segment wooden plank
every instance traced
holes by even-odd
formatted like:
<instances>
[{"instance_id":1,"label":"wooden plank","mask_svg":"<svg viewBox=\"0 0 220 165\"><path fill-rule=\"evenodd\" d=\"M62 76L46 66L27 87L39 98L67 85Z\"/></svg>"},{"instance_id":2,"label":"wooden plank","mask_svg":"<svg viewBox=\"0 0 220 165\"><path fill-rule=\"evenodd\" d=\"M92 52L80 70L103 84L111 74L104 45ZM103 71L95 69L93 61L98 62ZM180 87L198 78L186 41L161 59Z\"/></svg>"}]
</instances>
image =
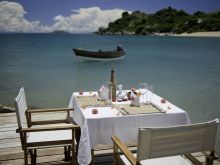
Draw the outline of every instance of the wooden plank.
<instances>
[{"instance_id":1,"label":"wooden plank","mask_svg":"<svg viewBox=\"0 0 220 165\"><path fill-rule=\"evenodd\" d=\"M25 164L23 159L24 155L22 150L21 148L19 134L14 131L17 129L17 120L14 112L9 114L0 114L0 165L14 165L12 164L21 165ZM38 151L38 153L37 164L42 165L65 164L62 160L64 157L63 150L62 146L58 148L52 148L42 149ZM95 158L94 163L98 165L108 165L112 164L113 159L112 154L112 145L99 145L95 150ZM62 113L43 113L43 115L35 114L33 115L33 119L36 120L49 120L54 119L59 117L61 118L65 117L66 113L60 112ZM194 153L193 155L203 162L204 162L205 158L203 153ZM220 161L214 161L214 165L220 165ZM136 147L133 147L132 150L136 150Z\"/></svg>"},{"instance_id":2,"label":"wooden plank","mask_svg":"<svg viewBox=\"0 0 220 165\"><path fill-rule=\"evenodd\" d=\"M9 131L7 132L0 132L0 140L3 139L11 138L15 138L19 137L19 134L15 132Z\"/></svg>"},{"instance_id":3,"label":"wooden plank","mask_svg":"<svg viewBox=\"0 0 220 165\"><path fill-rule=\"evenodd\" d=\"M22 151L21 147L19 145L19 147L5 148L0 149L0 158L1 156L2 155L7 154L14 153Z\"/></svg>"},{"instance_id":4,"label":"wooden plank","mask_svg":"<svg viewBox=\"0 0 220 165\"><path fill-rule=\"evenodd\" d=\"M5 128L16 127L17 128L18 127L17 123L12 123L8 124L4 123L0 125L0 128Z\"/></svg>"},{"instance_id":5,"label":"wooden plank","mask_svg":"<svg viewBox=\"0 0 220 165\"><path fill-rule=\"evenodd\" d=\"M6 153L1 153L0 156L0 162L3 161L9 160L22 159L24 158L24 154L22 150L23 149L17 149L13 151L12 149L10 152Z\"/></svg>"},{"instance_id":6,"label":"wooden plank","mask_svg":"<svg viewBox=\"0 0 220 165\"><path fill-rule=\"evenodd\" d=\"M38 157L49 156L58 155L62 155L63 159L64 157L64 149L61 147L57 147L59 148L49 148L37 150L39 151L37 153ZM16 148L18 149L13 148L15 149L13 152L13 150L10 152L4 153L0 155L0 161L7 160L19 159L24 157L24 156L23 152L20 147L20 149Z\"/></svg>"},{"instance_id":7,"label":"wooden plank","mask_svg":"<svg viewBox=\"0 0 220 165\"><path fill-rule=\"evenodd\" d=\"M24 160L22 159L15 159L13 160L2 161L1 160L0 165L24 165Z\"/></svg>"},{"instance_id":8,"label":"wooden plank","mask_svg":"<svg viewBox=\"0 0 220 165\"><path fill-rule=\"evenodd\" d=\"M0 113L0 117L2 117L15 116L16 115L15 112L11 112L13 113Z\"/></svg>"},{"instance_id":9,"label":"wooden plank","mask_svg":"<svg viewBox=\"0 0 220 165\"><path fill-rule=\"evenodd\" d=\"M0 132L12 131L16 131L17 127L0 127Z\"/></svg>"},{"instance_id":10,"label":"wooden plank","mask_svg":"<svg viewBox=\"0 0 220 165\"><path fill-rule=\"evenodd\" d=\"M2 124L15 124L17 120L14 118L9 118L11 119L5 118L1 118L0 122L0 126Z\"/></svg>"},{"instance_id":11,"label":"wooden plank","mask_svg":"<svg viewBox=\"0 0 220 165\"><path fill-rule=\"evenodd\" d=\"M37 165L57 165L70 164L70 162L65 162L62 160L62 156L60 155L57 155L53 156L41 157L37 159ZM0 165L15 165L13 164L20 165L24 165L24 160L22 159L15 159L17 160L3 161L2 161ZM30 165L30 161L29 159L29 163Z\"/></svg>"},{"instance_id":12,"label":"wooden plank","mask_svg":"<svg viewBox=\"0 0 220 165\"><path fill-rule=\"evenodd\" d=\"M46 165L61 164L70 163L68 162L64 162L63 159L65 157L61 154L56 154L58 155L42 156L37 157L37 164L40 165ZM113 161L113 159L112 155L101 155L103 156L95 157L94 163L96 164L105 165L112 165ZM21 159L9 160L5 160L1 161L2 164L0 165L7 165L11 164L22 165L23 163L23 159L19 158Z\"/></svg>"},{"instance_id":13,"label":"wooden plank","mask_svg":"<svg viewBox=\"0 0 220 165\"><path fill-rule=\"evenodd\" d=\"M20 142L20 137L16 137L18 138L12 138L0 139L0 145L5 143L16 142Z\"/></svg>"},{"instance_id":14,"label":"wooden plank","mask_svg":"<svg viewBox=\"0 0 220 165\"><path fill-rule=\"evenodd\" d=\"M0 149L5 148L17 147L21 146L21 143L19 142L10 142L8 143L0 144Z\"/></svg>"},{"instance_id":15,"label":"wooden plank","mask_svg":"<svg viewBox=\"0 0 220 165\"><path fill-rule=\"evenodd\" d=\"M103 155L95 156L94 161L95 164L105 165L110 164L112 165L113 163L113 155L111 154L101 154Z\"/></svg>"}]
</instances>

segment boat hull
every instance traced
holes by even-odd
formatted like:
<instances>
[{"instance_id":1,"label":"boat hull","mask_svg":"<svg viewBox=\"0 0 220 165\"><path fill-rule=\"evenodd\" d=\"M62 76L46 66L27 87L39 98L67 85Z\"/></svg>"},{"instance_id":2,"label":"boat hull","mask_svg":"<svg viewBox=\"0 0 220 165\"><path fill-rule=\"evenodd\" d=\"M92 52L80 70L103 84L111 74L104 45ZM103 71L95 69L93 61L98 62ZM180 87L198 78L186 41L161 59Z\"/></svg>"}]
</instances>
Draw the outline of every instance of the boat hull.
<instances>
[{"instance_id":1,"label":"boat hull","mask_svg":"<svg viewBox=\"0 0 220 165\"><path fill-rule=\"evenodd\" d=\"M110 61L119 60L124 58L124 56L119 57L115 58L95 58L80 56L76 56L76 61L82 62L85 61Z\"/></svg>"},{"instance_id":2,"label":"boat hull","mask_svg":"<svg viewBox=\"0 0 220 165\"><path fill-rule=\"evenodd\" d=\"M125 52L124 50L118 51L117 50L113 51L95 51L97 52L93 51L87 51L79 49L73 49L74 52L76 56L82 58L80 59L95 60L101 60L118 59L123 58L125 56Z\"/></svg>"}]
</instances>

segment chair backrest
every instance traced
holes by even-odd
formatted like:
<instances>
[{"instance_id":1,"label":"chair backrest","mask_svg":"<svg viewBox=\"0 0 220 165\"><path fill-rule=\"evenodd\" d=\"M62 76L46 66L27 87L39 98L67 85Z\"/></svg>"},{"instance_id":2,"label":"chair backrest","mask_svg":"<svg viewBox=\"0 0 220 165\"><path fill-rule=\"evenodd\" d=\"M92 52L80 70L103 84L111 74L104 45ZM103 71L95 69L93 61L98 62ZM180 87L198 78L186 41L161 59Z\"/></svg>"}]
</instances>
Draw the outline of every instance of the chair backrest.
<instances>
[{"instance_id":1,"label":"chair backrest","mask_svg":"<svg viewBox=\"0 0 220 165\"><path fill-rule=\"evenodd\" d=\"M182 126L171 127L157 128L139 128L138 135L138 140L137 161L139 162L142 160L161 157L172 156L196 152L205 151L214 151L215 146L215 142L217 130L219 119L215 119L215 120L204 123L195 124Z\"/></svg>"},{"instance_id":2,"label":"chair backrest","mask_svg":"<svg viewBox=\"0 0 220 165\"><path fill-rule=\"evenodd\" d=\"M21 128L23 124L23 122L22 122L25 115L25 111L27 110L27 105L26 101L25 92L23 87L22 86L16 98L15 99L15 107L17 119L19 129L20 128Z\"/></svg>"}]
</instances>

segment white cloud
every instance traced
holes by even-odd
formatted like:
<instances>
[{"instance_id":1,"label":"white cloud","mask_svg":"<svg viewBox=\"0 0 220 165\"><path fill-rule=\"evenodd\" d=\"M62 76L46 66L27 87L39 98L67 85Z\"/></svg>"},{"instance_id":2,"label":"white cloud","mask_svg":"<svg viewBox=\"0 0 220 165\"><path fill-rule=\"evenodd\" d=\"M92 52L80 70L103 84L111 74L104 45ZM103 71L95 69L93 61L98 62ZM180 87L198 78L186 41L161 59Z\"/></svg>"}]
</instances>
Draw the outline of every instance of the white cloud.
<instances>
[{"instance_id":1,"label":"white cloud","mask_svg":"<svg viewBox=\"0 0 220 165\"><path fill-rule=\"evenodd\" d=\"M102 10L98 7L92 7L90 8L82 8L78 10L73 10L73 13L69 16L65 17L61 15L59 15L55 17L54 18L55 23L54 24L51 28L55 30L63 30L76 33L87 32L92 32L97 31L100 26L105 27L107 27L108 23L113 21L121 17L121 16L124 11L125 10L118 9L106 10Z\"/></svg>"},{"instance_id":2,"label":"white cloud","mask_svg":"<svg viewBox=\"0 0 220 165\"><path fill-rule=\"evenodd\" d=\"M47 31L47 27L40 26L40 22L38 21L28 21L24 16L26 13L22 6L18 3L14 2L3 1L1 2L0 3L0 32L38 32Z\"/></svg>"},{"instance_id":3,"label":"white cloud","mask_svg":"<svg viewBox=\"0 0 220 165\"><path fill-rule=\"evenodd\" d=\"M73 13L70 15L65 17L61 15L54 16L54 24L51 26L42 26L39 21L30 21L25 18L25 14L27 14L24 9L19 3L14 2L2 1L0 4L0 32L48 32L56 30L63 30L74 33L79 33L92 32L97 31L100 26L107 27L109 22L115 21L116 19L120 18L124 10L120 9L105 10L101 10L99 7L81 8L78 10L73 10Z\"/></svg>"}]
</instances>

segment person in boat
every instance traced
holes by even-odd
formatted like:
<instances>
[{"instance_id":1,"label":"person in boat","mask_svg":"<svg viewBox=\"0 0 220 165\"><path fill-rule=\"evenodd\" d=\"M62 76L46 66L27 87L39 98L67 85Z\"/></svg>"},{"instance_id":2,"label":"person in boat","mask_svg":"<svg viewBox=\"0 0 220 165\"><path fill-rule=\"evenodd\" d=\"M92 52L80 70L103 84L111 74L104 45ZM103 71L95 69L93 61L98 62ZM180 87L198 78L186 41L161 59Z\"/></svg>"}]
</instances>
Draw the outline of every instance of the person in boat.
<instances>
[{"instance_id":1,"label":"person in boat","mask_svg":"<svg viewBox=\"0 0 220 165\"><path fill-rule=\"evenodd\" d=\"M117 46L117 51L123 51L124 49L119 43Z\"/></svg>"}]
</instances>

